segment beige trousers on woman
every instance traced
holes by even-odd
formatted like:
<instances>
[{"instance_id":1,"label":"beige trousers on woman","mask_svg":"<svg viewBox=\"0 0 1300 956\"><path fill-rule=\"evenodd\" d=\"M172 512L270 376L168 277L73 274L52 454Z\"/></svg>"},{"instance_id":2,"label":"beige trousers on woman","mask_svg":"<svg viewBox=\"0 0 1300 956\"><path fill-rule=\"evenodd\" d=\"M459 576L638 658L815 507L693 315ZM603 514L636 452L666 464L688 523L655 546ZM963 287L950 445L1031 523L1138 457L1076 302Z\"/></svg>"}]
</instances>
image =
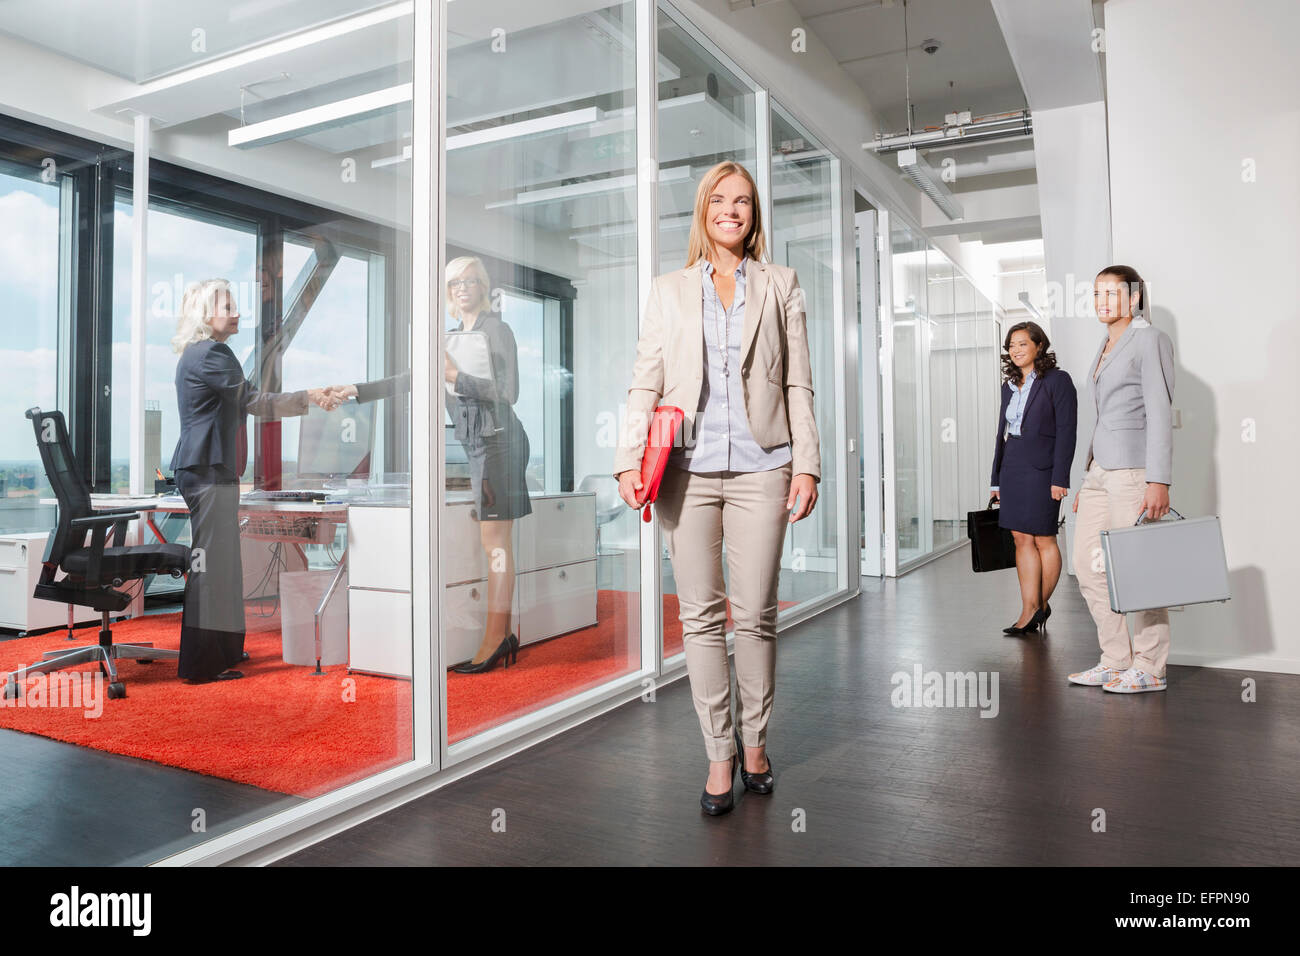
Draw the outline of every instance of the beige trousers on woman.
<instances>
[{"instance_id":1,"label":"beige trousers on woman","mask_svg":"<svg viewBox=\"0 0 1300 956\"><path fill-rule=\"evenodd\" d=\"M728 761L735 752L732 730L729 665L725 632L727 591L724 582L722 559L724 539L735 640L737 720L745 746L764 747L773 700L776 643L777 589L781 554L789 516L786 506L792 477L792 462L768 471L692 473L669 464L663 477L655 507L669 550L677 592L689 680L709 760Z\"/></svg>"},{"instance_id":2,"label":"beige trousers on woman","mask_svg":"<svg viewBox=\"0 0 1300 956\"><path fill-rule=\"evenodd\" d=\"M1073 560L1080 590L1096 625L1102 665L1119 670L1135 667L1155 676L1165 677L1170 647L1169 611L1165 608L1135 612L1135 634L1130 637L1126 615L1111 611L1105 565L1100 540L1101 530L1126 528L1132 526L1141 512L1146 489L1145 468L1133 468L1108 470L1092 462L1079 491Z\"/></svg>"}]
</instances>

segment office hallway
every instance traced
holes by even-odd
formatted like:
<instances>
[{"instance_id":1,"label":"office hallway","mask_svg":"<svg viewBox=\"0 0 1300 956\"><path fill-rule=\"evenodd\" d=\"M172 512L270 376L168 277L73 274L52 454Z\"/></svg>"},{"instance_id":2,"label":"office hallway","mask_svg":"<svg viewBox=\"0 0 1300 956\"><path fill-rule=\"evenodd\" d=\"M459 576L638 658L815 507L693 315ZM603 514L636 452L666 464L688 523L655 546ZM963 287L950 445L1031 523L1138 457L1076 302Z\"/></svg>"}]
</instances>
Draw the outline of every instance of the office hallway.
<instances>
[{"instance_id":1,"label":"office hallway","mask_svg":"<svg viewBox=\"0 0 1300 956\"><path fill-rule=\"evenodd\" d=\"M861 596L781 634L775 703L769 743L777 784L773 796L748 795L736 779L737 809L719 818L705 817L697 806L707 767L686 679L659 689L656 703L632 703L281 861L276 865L674 865L910 865L1295 865L1300 862L1300 743L1290 731L1300 716L1300 676L1192 667L1170 667L1168 692L1126 696L1068 684L1066 674L1096 662L1093 626L1072 577L1062 578L1047 636L1005 637L1000 629L1015 618L1017 601L1013 572L973 575L963 548L892 582L864 578ZM913 674L916 664L924 672L984 672L997 677L996 717L982 718L979 707L894 707L894 673ZM1257 703L1242 702L1242 679L1257 680ZM1194 608L1172 615L1174 651L1180 622ZM1095 832L1098 811L1104 811L1105 832Z\"/></svg>"}]
</instances>

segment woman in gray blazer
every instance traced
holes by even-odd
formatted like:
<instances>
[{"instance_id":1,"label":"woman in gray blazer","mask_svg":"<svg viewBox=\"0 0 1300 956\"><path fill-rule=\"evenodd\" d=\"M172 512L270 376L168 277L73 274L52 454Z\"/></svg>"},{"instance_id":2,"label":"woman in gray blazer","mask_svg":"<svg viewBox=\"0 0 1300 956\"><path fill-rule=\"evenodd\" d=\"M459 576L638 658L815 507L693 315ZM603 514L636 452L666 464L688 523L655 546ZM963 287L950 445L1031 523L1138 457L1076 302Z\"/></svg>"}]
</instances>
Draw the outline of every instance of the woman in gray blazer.
<instances>
[{"instance_id":1,"label":"woman in gray blazer","mask_svg":"<svg viewBox=\"0 0 1300 956\"><path fill-rule=\"evenodd\" d=\"M1164 690L1170 638L1168 610L1158 609L1138 612L1131 640L1125 615L1111 611L1100 541L1101 530L1132 526L1143 512L1148 520L1156 520L1168 513L1172 460L1172 396L1174 381L1173 347L1169 336L1147 322L1149 300L1144 281L1133 267L1113 264L1100 272L1095 281L1094 301L1097 314L1108 332L1087 370L1097 412L1083 483L1073 505L1077 515L1073 558L1080 589L1096 624L1101 654L1100 662L1087 670L1068 675L1071 682L1121 694Z\"/></svg>"},{"instance_id":2,"label":"woman in gray blazer","mask_svg":"<svg viewBox=\"0 0 1300 956\"><path fill-rule=\"evenodd\" d=\"M733 809L733 782L737 761L746 790L765 794L773 791L772 768L764 747L773 698L778 576L786 526L812 512L821 474L802 292L793 269L767 262L755 181L741 164L724 161L708 171L698 185L686 267L656 277L649 293L628 400L626 425L614 463L621 496L633 508L641 485L640 464L654 407L661 401L685 411L684 443L671 451L655 508L669 549L678 596L688 674L711 768L700 805L711 816ZM736 722L733 727L725 628L727 597L735 623ZM730 593L724 587L722 562L725 537Z\"/></svg>"}]
</instances>

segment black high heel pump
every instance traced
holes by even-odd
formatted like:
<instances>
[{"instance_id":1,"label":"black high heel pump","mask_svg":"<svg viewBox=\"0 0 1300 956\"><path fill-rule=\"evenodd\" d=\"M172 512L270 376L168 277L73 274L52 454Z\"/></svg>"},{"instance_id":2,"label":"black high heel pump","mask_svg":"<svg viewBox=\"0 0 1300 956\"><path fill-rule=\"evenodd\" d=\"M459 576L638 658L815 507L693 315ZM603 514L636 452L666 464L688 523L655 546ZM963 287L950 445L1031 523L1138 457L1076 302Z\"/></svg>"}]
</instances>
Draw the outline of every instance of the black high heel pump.
<instances>
[{"instance_id":1,"label":"black high heel pump","mask_svg":"<svg viewBox=\"0 0 1300 956\"><path fill-rule=\"evenodd\" d=\"M774 788L774 780L770 757L765 753L768 768L764 771L751 773L745 770L743 755L744 751L743 742L738 729L736 729L735 734L738 753L742 755L739 768L741 778L746 790L760 794L771 794Z\"/></svg>"},{"instance_id":2,"label":"black high heel pump","mask_svg":"<svg viewBox=\"0 0 1300 956\"><path fill-rule=\"evenodd\" d=\"M487 672L493 668L500 659L504 668L517 661L519 642L517 636L512 633L505 638L492 655L477 664L466 662L451 668L455 672L465 674L475 674Z\"/></svg>"},{"instance_id":3,"label":"black high heel pump","mask_svg":"<svg viewBox=\"0 0 1300 956\"><path fill-rule=\"evenodd\" d=\"M729 786L727 792L723 794L711 794L706 787L702 794L700 803L704 812L710 815L719 815L731 811L734 807L734 800L733 783L738 761L738 754L733 756L729 779ZM743 757L738 762L743 768Z\"/></svg>"}]
</instances>

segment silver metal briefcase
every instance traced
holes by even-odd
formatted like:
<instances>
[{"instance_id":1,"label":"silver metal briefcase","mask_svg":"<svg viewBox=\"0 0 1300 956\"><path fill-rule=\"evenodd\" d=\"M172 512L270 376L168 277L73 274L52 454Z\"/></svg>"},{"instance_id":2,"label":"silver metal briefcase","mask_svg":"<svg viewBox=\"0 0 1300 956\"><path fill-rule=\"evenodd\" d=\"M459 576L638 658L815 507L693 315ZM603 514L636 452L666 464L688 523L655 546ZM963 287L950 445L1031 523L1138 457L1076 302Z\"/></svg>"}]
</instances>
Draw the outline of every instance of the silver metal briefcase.
<instances>
[{"instance_id":1,"label":"silver metal briefcase","mask_svg":"<svg viewBox=\"0 0 1300 956\"><path fill-rule=\"evenodd\" d=\"M1106 570L1111 610L1119 613L1211 602L1222 602L1230 599L1229 579L1221 527L1217 516L1186 519L1171 508L1177 520L1143 523L1144 510L1133 527L1103 530L1100 535Z\"/></svg>"}]
</instances>

